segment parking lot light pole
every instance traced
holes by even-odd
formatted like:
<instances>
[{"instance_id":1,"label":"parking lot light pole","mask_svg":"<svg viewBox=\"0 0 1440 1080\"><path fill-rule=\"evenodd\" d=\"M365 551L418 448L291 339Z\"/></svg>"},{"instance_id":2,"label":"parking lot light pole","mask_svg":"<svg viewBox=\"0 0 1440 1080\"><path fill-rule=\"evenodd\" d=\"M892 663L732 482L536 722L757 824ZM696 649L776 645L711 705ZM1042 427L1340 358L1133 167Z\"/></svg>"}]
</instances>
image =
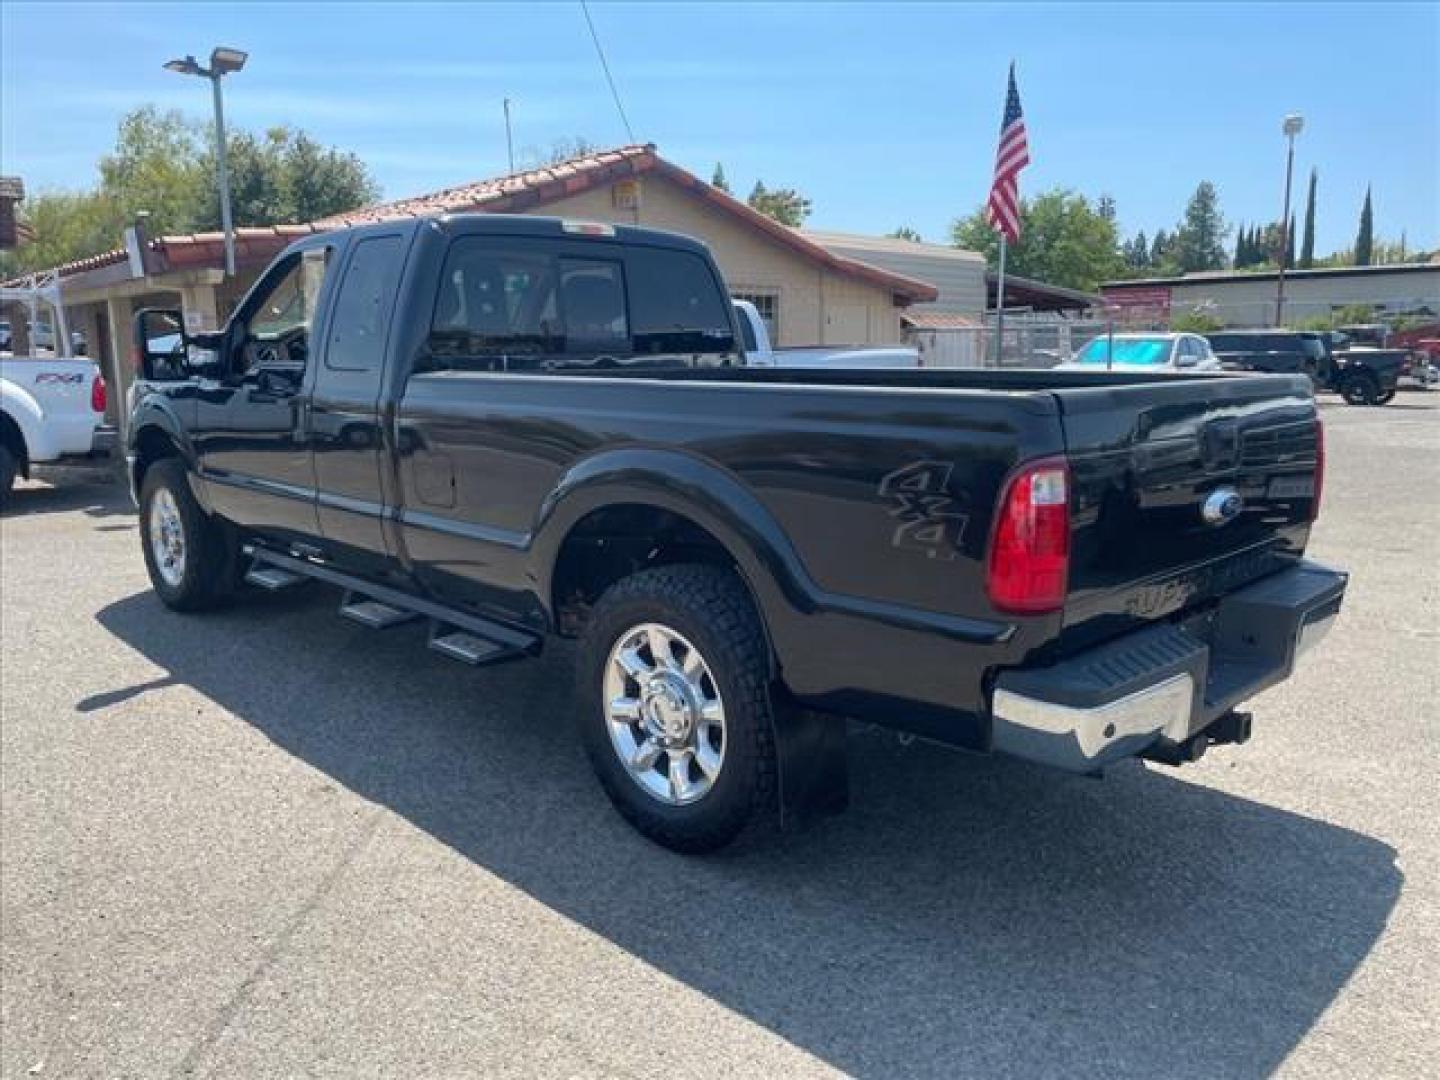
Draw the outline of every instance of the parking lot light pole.
<instances>
[{"instance_id":1,"label":"parking lot light pole","mask_svg":"<svg viewBox=\"0 0 1440 1080\"><path fill-rule=\"evenodd\" d=\"M240 71L248 59L247 52L227 47L217 47L212 50L209 68L198 63L192 54L182 59L173 59L164 64L165 69L181 74L198 76L208 79L212 83L218 181L222 228L224 236L225 271L228 278L235 275L235 245L227 162L227 143L224 125L221 79L224 75Z\"/></svg>"},{"instance_id":2,"label":"parking lot light pole","mask_svg":"<svg viewBox=\"0 0 1440 1080\"><path fill-rule=\"evenodd\" d=\"M1289 114L1284 119L1282 126L1288 145L1283 211L1280 226L1275 324L1277 328L1282 327L1283 319L1285 274L1288 260L1290 206L1293 170L1294 145L1295 137L1303 130L1304 120L1300 114Z\"/></svg>"}]
</instances>

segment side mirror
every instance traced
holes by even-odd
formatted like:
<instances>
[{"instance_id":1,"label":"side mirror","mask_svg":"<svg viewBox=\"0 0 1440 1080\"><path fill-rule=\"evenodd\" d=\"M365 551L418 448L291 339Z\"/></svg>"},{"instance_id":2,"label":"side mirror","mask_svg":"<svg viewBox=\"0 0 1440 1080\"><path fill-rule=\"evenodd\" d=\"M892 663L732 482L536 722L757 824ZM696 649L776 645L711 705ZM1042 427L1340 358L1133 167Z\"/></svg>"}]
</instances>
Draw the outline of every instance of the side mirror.
<instances>
[{"instance_id":1,"label":"side mirror","mask_svg":"<svg viewBox=\"0 0 1440 1080\"><path fill-rule=\"evenodd\" d=\"M134 354L137 368L144 378L151 381L179 380L187 376L186 352L189 342L184 330L182 312L165 309L143 309L134 315Z\"/></svg>"}]
</instances>

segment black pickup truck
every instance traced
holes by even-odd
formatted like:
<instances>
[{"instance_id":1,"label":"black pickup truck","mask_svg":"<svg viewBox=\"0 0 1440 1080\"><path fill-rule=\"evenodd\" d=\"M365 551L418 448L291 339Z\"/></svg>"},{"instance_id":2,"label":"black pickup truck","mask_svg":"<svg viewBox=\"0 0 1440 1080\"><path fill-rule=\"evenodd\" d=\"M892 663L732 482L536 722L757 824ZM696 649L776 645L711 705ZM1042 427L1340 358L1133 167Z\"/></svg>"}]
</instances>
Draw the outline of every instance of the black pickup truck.
<instances>
[{"instance_id":1,"label":"black pickup truck","mask_svg":"<svg viewBox=\"0 0 1440 1080\"><path fill-rule=\"evenodd\" d=\"M177 337L175 312L140 312L136 325L143 372L134 392L127 447L147 569L161 601L182 612L216 606L248 584L273 589L316 578L344 589L341 612L373 628L423 618L433 649L476 665L535 654L550 635L577 636L579 735L612 802L645 835L683 851L714 849L772 810L844 804L844 717L874 720L951 746L1001 752L1086 774L1135 755L1177 764L1251 732L1243 701L1283 679L1338 613L1347 577L1302 558L1321 495L1323 436L1306 377L1024 371L747 369L721 275L699 242L646 229L483 214L403 221L307 237L278 257L219 332Z\"/></svg>"},{"instance_id":2,"label":"black pickup truck","mask_svg":"<svg viewBox=\"0 0 1440 1080\"><path fill-rule=\"evenodd\" d=\"M1308 375L1317 388L1337 392L1350 405L1364 406L1385 405L1395 396L1399 378L1410 371L1408 351L1367 348L1336 348L1332 335L1326 332L1261 329L1214 332L1206 336L1225 370Z\"/></svg>"}]
</instances>

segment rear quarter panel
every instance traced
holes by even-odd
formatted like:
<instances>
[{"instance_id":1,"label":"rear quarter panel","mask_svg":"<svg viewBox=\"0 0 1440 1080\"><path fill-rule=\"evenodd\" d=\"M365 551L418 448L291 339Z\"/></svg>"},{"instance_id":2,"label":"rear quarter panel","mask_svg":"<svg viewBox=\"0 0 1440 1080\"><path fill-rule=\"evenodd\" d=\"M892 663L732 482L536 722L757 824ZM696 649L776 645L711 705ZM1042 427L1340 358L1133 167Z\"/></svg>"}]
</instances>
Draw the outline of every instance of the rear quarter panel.
<instances>
[{"instance_id":1,"label":"rear quarter panel","mask_svg":"<svg viewBox=\"0 0 1440 1080\"><path fill-rule=\"evenodd\" d=\"M1025 634L991 613L984 592L985 555L998 486L1018 461L1058 451L1060 434L1053 398L1046 394L869 387L731 384L650 379L444 372L411 377L398 416L404 545L418 573L457 583L480 602L547 612L548 559L574 516L564 504L603 481L611 497L688 510L732 548L761 604L789 687L805 700L864 714L885 701L925 702L937 709L979 708L980 669L1024 644Z\"/></svg>"},{"instance_id":2,"label":"rear quarter panel","mask_svg":"<svg viewBox=\"0 0 1440 1080\"><path fill-rule=\"evenodd\" d=\"M37 358L16 358L0 361L0 408L13 419L25 437L28 457L34 463L53 460L63 455L88 453L102 416L90 408L92 386L100 371L92 361Z\"/></svg>"}]
</instances>

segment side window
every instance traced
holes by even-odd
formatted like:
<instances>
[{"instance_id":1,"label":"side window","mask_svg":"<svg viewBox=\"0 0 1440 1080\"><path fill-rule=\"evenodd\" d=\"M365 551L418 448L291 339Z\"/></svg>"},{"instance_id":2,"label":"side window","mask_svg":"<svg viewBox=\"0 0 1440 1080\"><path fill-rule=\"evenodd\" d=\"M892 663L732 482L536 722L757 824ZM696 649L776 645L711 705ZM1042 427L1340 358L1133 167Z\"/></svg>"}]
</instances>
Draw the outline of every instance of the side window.
<instances>
[{"instance_id":1,"label":"side window","mask_svg":"<svg viewBox=\"0 0 1440 1080\"><path fill-rule=\"evenodd\" d=\"M639 247L630 250L627 259L634 351L638 354L681 353L717 356L733 352L735 345L729 300L706 260L691 252Z\"/></svg>"},{"instance_id":2,"label":"side window","mask_svg":"<svg viewBox=\"0 0 1440 1080\"><path fill-rule=\"evenodd\" d=\"M729 302L708 263L691 252L597 244L593 255L572 246L478 236L458 238L450 247L438 287L428 344L428 366L488 371L583 370L663 364L720 363L735 350Z\"/></svg>"},{"instance_id":3,"label":"side window","mask_svg":"<svg viewBox=\"0 0 1440 1080\"><path fill-rule=\"evenodd\" d=\"M326 367L337 370L378 371L382 367L390 320L403 266L404 238L400 236L381 236L360 240L350 255L334 307L325 359Z\"/></svg>"},{"instance_id":4,"label":"side window","mask_svg":"<svg viewBox=\"0 0 1440 1080\"><path fill-rule=\"evenodd\" d=\"M302 374L308 360L310 332L328 264L330 248L310 248L296 255L276 270L267 287L251 302L243 351L243 370L247 375L261 368L298 369Z\"/></svg>"},{"instance_id":5,"label":"side window","mask_svg":"<svg viewBox=\"0 0 1440 1080\"><path fill-rule=\"evenodd\" d=\"M558 270L554 257L542 251L517 249L498 245L482 237L456 239L449 250L439 284L428 343L432 365L500 371L537 366L541 360L564 351L564 339L557 298Z\"/></svg>"}]
</instances>

